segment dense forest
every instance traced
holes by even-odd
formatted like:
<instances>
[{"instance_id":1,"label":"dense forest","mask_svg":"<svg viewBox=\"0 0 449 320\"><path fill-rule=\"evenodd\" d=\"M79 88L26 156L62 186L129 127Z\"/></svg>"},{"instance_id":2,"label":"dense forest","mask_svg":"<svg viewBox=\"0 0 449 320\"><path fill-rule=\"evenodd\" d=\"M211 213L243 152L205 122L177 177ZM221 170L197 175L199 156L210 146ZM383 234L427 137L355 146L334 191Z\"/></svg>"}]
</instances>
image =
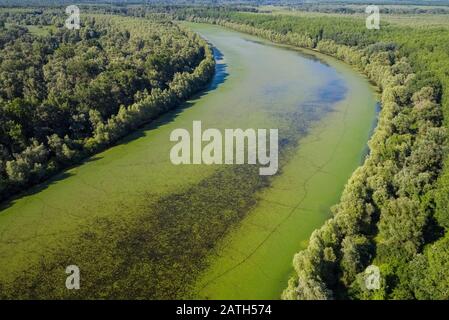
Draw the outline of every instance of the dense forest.
<instances>
[{"instance_id":1,"label":"dense forest","mask_svg":"<svg viewBox=\"0 0 449 320\"><path fill-rule=\"evenodd\" d=\"M314 49L343 60L367 75L382 91L382 107L377 128L369 143L370 153L363 164L351 177L338 204L332 209L333 217L312 234L307 248L294 257L295 273L283 295L285 299L447 299L449 284L447 280L449 255L448 248L449 236L447 232L449 217L449 168L443 164L447 151L447 120L449 116L448 47L449 33L444 29L420 29L384 24L379 32L365 29L363 19L336 17L301 17L237 12L224 8L217 10L191 8L168 13L175 18L219 24L241 31L260 36L279 43ZM365 269L371 265L379 266L381 273L381 287L377 290L368 290L363 283Z\"/></svg>"},{"instance_id":2,"label":"dense forest","mask_svg":"<svg viewBox=\"0 0 449 320\"><path fill-rule=\"evenodd\" d=\"M42 180L64 167L77 162L109 145L133 130L175 106L202 88L212 77L214 70L213 54L207 43L198 36L168 21L152 19L142 20L97 15L86 17L80 30L69 30L63 26L66 15L31 10L14 12L0 11L0 200Z\"/></svg>"}]
</instances>

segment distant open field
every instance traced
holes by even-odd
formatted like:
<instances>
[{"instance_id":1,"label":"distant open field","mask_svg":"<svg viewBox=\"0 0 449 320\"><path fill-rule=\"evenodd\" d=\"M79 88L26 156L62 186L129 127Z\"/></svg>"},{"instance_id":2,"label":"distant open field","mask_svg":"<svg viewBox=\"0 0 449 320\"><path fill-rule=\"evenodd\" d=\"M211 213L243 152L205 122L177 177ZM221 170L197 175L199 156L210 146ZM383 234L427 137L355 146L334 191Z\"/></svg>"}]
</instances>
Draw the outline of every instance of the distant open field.
<instances>
[{"instance_id":1,"label":"distant open field","mask_svg":"<svg viewBox=\"0 0 449 320\"><path fill-rule=\"evenodd\" d=\"M405 13L401 14L397 13L381 13L381 22L384 21L394 24L403 26L424 27L449 27L449 14L428 14L424 13L420 14L413 14ZM363 12L350 14L344 13L331 13L308 11L302 11L299 9L290 9L285 7L269 6L262 6L258 8L262 11L272 12L274 14L314 17L339 17L346 18L350 17L353 18L366 19L367 15ZM390 7L397 8L402 6L379 6L381 9ZM365 8L365 6L361 7L360 5L354 5L354 8L359 9ZM436 7L439 8L443 8L449 12L449 7ZM429 8L428 6L423 8Z\"/></svg>"},{"instance_id":2,"label":"distant open field","mask_svg":"<svg viewBox=\"0 0 449 320\"><path fill-rule=\"evenodd\" d=\"M56 30L56 26L46 26L28 25L22 25L22 27L26 27L29 31L31 33L38 36L44 36L50 34L51 29L52 30L54 31ZM7 27L10 24L6 24Z\"/></svg>"}]
</instances>

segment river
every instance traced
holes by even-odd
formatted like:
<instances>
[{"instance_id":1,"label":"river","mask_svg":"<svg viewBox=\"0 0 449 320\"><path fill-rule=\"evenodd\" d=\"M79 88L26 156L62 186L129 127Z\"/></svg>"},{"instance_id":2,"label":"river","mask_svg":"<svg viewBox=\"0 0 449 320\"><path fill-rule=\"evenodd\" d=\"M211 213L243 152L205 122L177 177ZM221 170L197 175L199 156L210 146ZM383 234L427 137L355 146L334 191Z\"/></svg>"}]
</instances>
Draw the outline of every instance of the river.
<instances>
[{"instance_id":1,"label":"river","mask_svg":"<svg viewBox=\"0 0 449 320\"><path fill-rule=\"evenodd\" d=\"M310 234L330 216L330 207L337 202L347 179L361 162L375 117L376 94L366 79L343 63L323 55L276 46L266 41L216 26L197 24L186 24L206 38L214 47L217 60L217 72L209 89L174 111L124 139L117 145L60 174L46 183L31 189L29 193L4 205L0 215L0 281L8 281L38 265L41 260L56 264L64 252L92 278L96 268L108 269L111 257L129 261L110 271L127 270L122 283L130 283L136 265L152 285L151 290L142 285L142 292L151 292L150 298L183 297L218 299L278 299L292 271L292 259L295 252L306 246ZM266 179L258 176L251 166L221 165L173 165L168 157L173 144L169 140L170 133L177 128L191 129L194 120L201 120L204 128L278 128L281 148L280 170L276 176ZM94 241L86 236L86 230L102 229L107 230ZM135 234L150 235L142 242ZM125 253L118 248L133 248ZM96 249L109 247L104 252ZM82 258L77 250L83 249ZM105 226L104 220L113 222ZM118 221L124 221L121 229ZM140 297L137 293L129 296Z\"/></svg>"}]
</instances>

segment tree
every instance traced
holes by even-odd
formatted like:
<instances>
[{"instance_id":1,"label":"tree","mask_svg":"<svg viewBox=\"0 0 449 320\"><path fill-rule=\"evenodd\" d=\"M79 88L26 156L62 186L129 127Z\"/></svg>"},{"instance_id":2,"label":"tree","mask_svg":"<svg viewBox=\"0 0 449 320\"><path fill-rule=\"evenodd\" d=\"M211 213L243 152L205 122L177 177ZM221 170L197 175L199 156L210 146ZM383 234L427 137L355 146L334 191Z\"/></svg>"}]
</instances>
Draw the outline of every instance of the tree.
<instances>
[{"instance_id":1,"label":"tree","mask_svg":"<svg viewBox=\"0 0 449 320\"><path fill-rule=\"evenodd\" d=\"M349 287L355 279L356 275L364 270L371 258L373 252L372 245L366 237L362 236L348 236L343 239L342 243L342 247L341 251L343 255L340 262L342 272L341 280L345 286Z\"/></svg>"}]
</instances>

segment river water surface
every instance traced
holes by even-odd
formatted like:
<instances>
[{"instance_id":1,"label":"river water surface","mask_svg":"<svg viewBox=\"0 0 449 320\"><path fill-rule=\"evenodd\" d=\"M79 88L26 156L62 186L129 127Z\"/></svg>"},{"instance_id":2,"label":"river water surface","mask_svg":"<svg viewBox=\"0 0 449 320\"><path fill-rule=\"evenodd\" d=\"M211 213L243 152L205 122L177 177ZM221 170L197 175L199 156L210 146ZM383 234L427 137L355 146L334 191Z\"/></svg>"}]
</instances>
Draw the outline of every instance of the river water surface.
<instances>
[{"instance_id":1,"label":"river water surface","mask_svg":"<svg viewBox=\"0 0 449 320\"><path fill-rule=\"evenodd\" d=\"M31 190L29 194L5 204L0 214L0 281L11 281L19 274L46 260L54 263L61 252L70 251L70 260L92 276L95 266L103 271L109 264L94 259L104 253L88 248L104 247L115 241L121 245L109 248L108 257L126 260L115 270L126 270L129 278L136 265L148 271L145 278L154 283L149 298L178 297L244 299L275 299L279 297L292 271L293 254L305 246L310 234L330 216L330 207L337 202L346 181L361 161L375 116L375 93L367 80L342 63L322 55L279 47L259 39L220 27L200 24L186 24L214 45L217 61L217 74L208 90L185 105L126 138L118 145L61 174L50 181ZM262 179L251 166L190 165L176 166L170 162L170 133L177 128L191 129L194 120L201 120L204 128L278 128L281 148L280 170L276 176ZM107 227L118 239L98 238L93 245L91 238L79 236L88 228L96 229L98 219L131 221L129 231ZM140 232L152 235L142 241L131 236ZM80 261L75 247L85 248ZM125 253L117 250L128 246L133 249ZM120 279L128 285L132 280ZM183 281L187 290L180 290ZM185 245L182 252L175 251ZM138 221L139 229L132 221ZM219 234L211 236L215 229Z\"/></svg>"}]
</instances>

